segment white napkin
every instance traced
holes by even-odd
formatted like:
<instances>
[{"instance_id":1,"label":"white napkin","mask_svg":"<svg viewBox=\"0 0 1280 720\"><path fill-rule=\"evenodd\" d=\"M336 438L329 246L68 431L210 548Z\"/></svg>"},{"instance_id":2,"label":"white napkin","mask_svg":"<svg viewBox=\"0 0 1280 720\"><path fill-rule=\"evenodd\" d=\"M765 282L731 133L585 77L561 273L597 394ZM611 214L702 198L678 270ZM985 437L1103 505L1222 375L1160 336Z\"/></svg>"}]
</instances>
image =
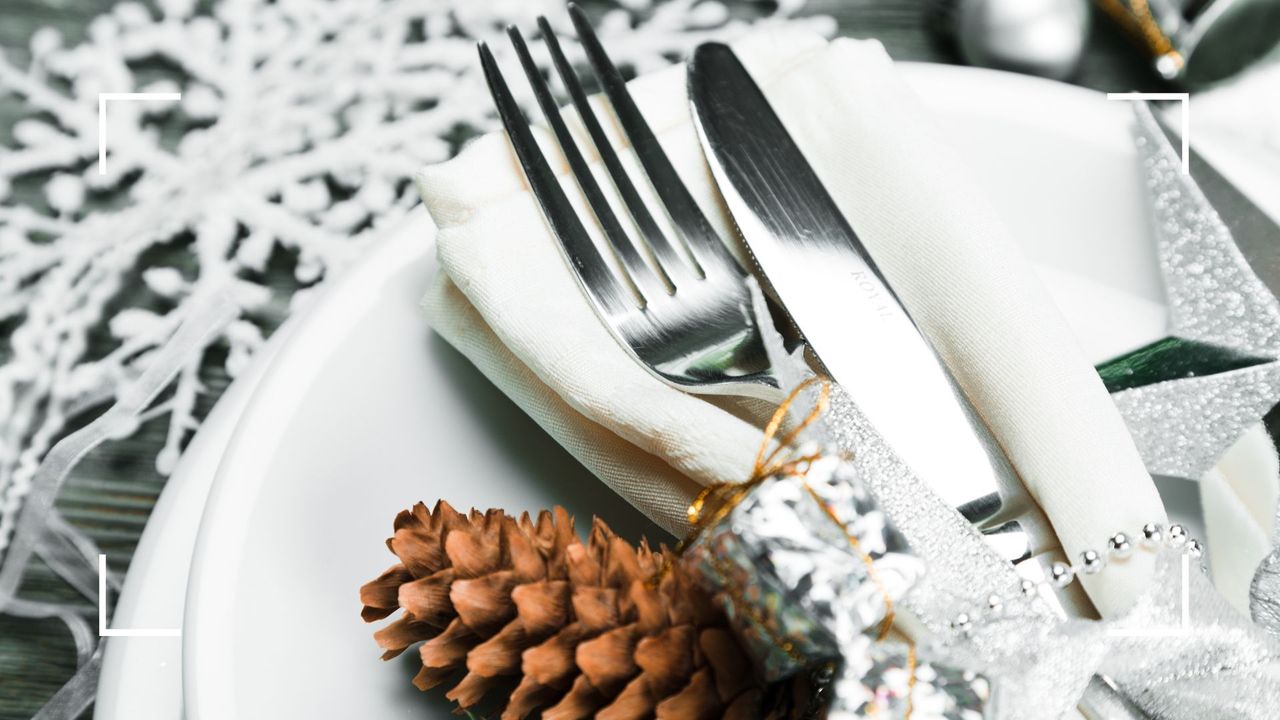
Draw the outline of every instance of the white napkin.
<instances>
[{"instance_id":1,"label":"white napkin","mask_svg":"<svg viewBox=\"0 0 1280 720\"><path fill-rule=\"evenodd\" d=\"M1089 548L1102 550L1110 534L1164 519L1162 504L1107 393L1019 249L969 181L961 164L930 125L924 110L899 79L877 41L826 40L802 32L774 30L747 37L735 47L813 166L993 430L1072 557ZM419 189L440 230L437 238L442 271L424 302L431 324L596 474L662 525L681 533L688 501L701 484L746 478L761 434L741 410L672 390L641 369L617 346L582 296L545 225L503 133L482 136L451 162L427 168L418 175ZM727 238L731 227L711 183L689 119L683 67L674 67L633 81L631 91L691 191ZM1139 557L1086 580L1086 588L1104 616L1122 610L1143 586L1146 564ZM571 198L581 199L553 142L544 142L544 151L562 175Z\"/></svg>"}]
</instances>

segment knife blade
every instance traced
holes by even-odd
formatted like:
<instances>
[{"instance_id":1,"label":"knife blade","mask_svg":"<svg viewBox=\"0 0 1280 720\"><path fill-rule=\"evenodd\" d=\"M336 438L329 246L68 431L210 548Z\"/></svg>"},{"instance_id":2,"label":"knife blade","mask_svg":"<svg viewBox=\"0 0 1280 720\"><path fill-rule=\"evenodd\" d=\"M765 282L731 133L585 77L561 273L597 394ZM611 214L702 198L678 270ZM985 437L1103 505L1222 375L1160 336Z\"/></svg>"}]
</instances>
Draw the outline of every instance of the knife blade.
<instances>
[{"instance_id":1,"label":"knife blade","mask_svg":"<svg viewBox=\"0 0 1280 720\"><path fill-rule=\"evenodd\" d=\"M1058 545L994 438L910 316L750 75L727 45L708 43L697 48L689 65L689 92L700 140L718 186L746 244L758 275L806 341L824 373L840 384L900 459L979 529L993 530L1011 521L1045 527L1030 527L1033 554Z\"/></svg>"},{"instance_id":2,"label":"knife blade","mask_svg":"<svg viewBox=\"0 0 1280 720\"><path fill-rule=\"evenodd\" d=\"M913 321L747 71L727 45L710 43L699 46L689 64L689 93L700 141L717 185L748 248L756 272L817 356L821 368L847 391L891 448L925 481L983 531L990 545L1016 565L1023 577L1045 584L1053 560L1064 558L1040 508L1029 498L1001 449ZM1096 675L1080 700L1080 709L1092 720L1136 720L1147 717L1105 678ZM1083 616L1093 610L1077 585L1056 596L1060 612ZM1039 549L1034 557L1015 557L1002 547L1009 539L1034 541Z\"/></svg>"}]
</instances>

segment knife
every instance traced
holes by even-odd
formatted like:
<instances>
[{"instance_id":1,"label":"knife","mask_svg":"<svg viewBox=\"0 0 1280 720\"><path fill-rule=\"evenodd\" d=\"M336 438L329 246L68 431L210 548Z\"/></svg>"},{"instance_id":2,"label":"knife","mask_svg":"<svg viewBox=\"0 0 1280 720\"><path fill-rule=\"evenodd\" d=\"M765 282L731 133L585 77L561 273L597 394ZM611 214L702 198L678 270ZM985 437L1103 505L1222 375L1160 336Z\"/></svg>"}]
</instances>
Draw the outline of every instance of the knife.
<instances>
[{"instance_id":1,"label":"knife","mask_svg":"<svg viewBox=\"0 0 1280 720\"><path fill-rule=\"evenodd\" d=\"M1058 546L1040 510L1027 494L999 445L910 316L744 67L726 45L709 43L696 49L689 67L689 91L700 139L718 186L748 248L758 276L805 339L822 372L839 383L901 460L980 530L992 533L993 544L1011 562ZM1020 527L1027 535L1027 546L1019 550L1008 547L1009 533Z\"/></svg>"},{"instance_id":2,"label":"knife","mask_svg":"<svg viewBox=\"0 0 1280 720\"><path fill-rule=\"evenodd\" d=\"M726 44L709 43L698 46L688 66L689 93L700 142L719 190L745 242L757 275L807 342L826 376L839 383L901 460L983 532L991 546L1016 565L1023 576L1042 581L1053 558L1062 558L1055 538L1039 507L1030 499L998 444L899 300L748 72ZM1091 720L1135 719L1147 717L1105 678L1094 676L1079 706ZM1086 598L1059 594L1058 601L1081 615L1092 611ZM1030 543L1034 558L1006 546L1010 537Z\"/></svg>"}]
</instances>

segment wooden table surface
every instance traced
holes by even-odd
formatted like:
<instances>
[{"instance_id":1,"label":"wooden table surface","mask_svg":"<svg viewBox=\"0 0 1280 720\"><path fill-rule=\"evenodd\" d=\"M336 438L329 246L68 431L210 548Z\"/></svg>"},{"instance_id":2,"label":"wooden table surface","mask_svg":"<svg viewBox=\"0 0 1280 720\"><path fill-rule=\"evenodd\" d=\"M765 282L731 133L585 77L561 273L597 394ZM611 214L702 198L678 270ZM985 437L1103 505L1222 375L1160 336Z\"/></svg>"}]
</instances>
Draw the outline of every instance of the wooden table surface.
<instances>
[{"instance_id":1,"label":"wooden table surface","mask_svg":"<svg viewBox=\"0 0 1280 720\"><path fill-rule=\"evenodd\" d=\"M89 455L73 472L57 505L70 521L85 530L110 557L114 569L125 570L165 479L155 471L155 455L164 442L165 422L160 420L144 425L135 436L106 445ZM0 719L30 718L74 671L74 650L66 630L58 620L34 622L0 614ZM930 0L809 0L811 11L836 17L843 35L880 38L897 60L957 62L953 49L924 29L923 17ZM0 9L0 47L12 61L25 65L29 37L39 27L54 26L72 43L83 37L88 22L115 4L114 0L4 0ZM1088 53L1075 81L1084 86L1111 91L1164 89L1126 37L1095 15ZM24 597L71 602L84 600L37 563L22 590ZM0 97L0 140L8 145L13 124L23 114L22 106L11 97ZM209 393L202 399L201 413L206 412L229 381L217 366L205 373ZM16 193L7 202L38 202L38 193ZM291 281L285 267L270 284L286 288ZM0 346L0 361L9 354L8 337ZM285 315L281 304L275 313L277 323Z\"/></svg>"}]
</instances>

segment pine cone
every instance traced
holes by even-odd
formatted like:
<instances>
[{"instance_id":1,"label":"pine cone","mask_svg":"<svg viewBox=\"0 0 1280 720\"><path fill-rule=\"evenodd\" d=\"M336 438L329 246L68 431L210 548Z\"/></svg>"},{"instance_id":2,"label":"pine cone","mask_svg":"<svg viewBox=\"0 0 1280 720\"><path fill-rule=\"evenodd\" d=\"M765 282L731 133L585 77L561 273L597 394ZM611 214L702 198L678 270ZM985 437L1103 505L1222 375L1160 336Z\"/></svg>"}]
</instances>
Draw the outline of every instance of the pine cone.
<instances>
[{"instance_id":1,"label":"pine cone","mask_svg":"<svg viewBox=\"0 0 1280 720\"><path fill-rule=\"evenodd\" d=\"M585 546L578 538L564 508L541 512L535 523L526 513L516 520L497 509L463 515L441 500L431 512L422 503L398 515L388 546L401 561L360 589L365 622L383 619L402 608L405 614L374 634L386 660L419 642L422 667L412 682L424 691L463 675L446 695L464 709L475 707L490 689L514 685L500 717L522 719L539 709L547 720L594 717L615 720L652 717L677 719L790 717L806 692L797 683L771 687L757 679L723 612L677 563L659 577L666 548L654 553L643 539L635 549L596 518Z\"/></svg>"}]
</instances>

